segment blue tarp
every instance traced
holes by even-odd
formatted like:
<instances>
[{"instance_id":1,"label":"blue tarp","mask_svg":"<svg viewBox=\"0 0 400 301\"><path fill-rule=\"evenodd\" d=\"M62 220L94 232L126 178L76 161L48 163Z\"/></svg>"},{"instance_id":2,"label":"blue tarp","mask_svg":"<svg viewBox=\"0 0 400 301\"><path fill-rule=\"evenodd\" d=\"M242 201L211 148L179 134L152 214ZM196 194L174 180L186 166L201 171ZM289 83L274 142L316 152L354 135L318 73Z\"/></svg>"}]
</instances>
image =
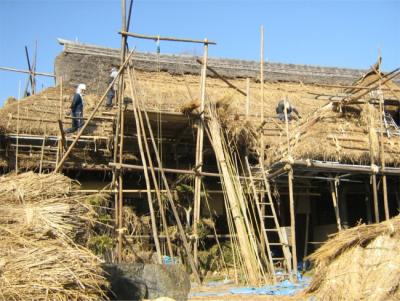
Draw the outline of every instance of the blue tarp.
<instances>
[{"instance_id":1,"label":"blue tarp","mask_svg":"<svg viewBox=\"0 0 400 301\"><path fill-rule=\"evenodd\" d=\"M216 292L206 292L192 293L189 295L193 297L198 296L221 296L231 294L257 295L272 295L287 296L291 296L299 292L305 288L309 283L311 279L304 277L299 277L298 283L294 283L288 280L285 280L275 285L269 285L261 287L246 287L236 288L230 289L226 291ZM218 282L213 282L210 286L217 286ZM222 281L219 283L224 284Z\"/></svg>"}]
</instances>

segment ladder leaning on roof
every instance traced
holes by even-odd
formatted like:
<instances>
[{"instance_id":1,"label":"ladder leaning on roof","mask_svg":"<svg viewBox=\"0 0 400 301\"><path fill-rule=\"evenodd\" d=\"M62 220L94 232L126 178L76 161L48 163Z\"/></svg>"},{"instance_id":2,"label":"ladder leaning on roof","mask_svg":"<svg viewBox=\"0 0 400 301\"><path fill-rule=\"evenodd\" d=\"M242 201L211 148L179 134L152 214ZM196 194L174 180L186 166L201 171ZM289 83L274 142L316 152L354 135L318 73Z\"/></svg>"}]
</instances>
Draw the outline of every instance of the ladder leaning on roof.
<instances>
[{"instance_id":1,"label":"ladder leaning on roof","mask_svg":"<svg viewBox=\"0 0 400 301\"><path fill-rule=\"evenodd\" d=\"M266 177L262 166L250 166L246 156L246 163L252 188L255 196L258 194L253 176L253 174L256 170L258 176L261 172L262 174L261 186L267 191L267 199L264 203L259 201L258 197L255 197L255 199L257 210L257 214L260 221L260 229L261 235L260 240L265 246L267 254L266 259L267 257L270 272L273 280L276 282L278 276L283 276L283 278L290 278L292 281L292 268L291 253L289 249L288 243L281 231L281 230L274 206L269 183ZM275 266L279 263L283 263L283 272L278 274ZM282 255L277 257L271 249L272 247L276 249L280 249ZM270 226L272 223L272 227L266 229L266 221ZM264 206L264 213L262 207Z\"/></svg>"},{"instance_id":2,"label":"ladder leaning on roof","mask_svg":"<svg viewBox=\"0 0 400 301\"><path fill-rule=\"evenodd\" d=\"M388 137L390 137L390 135L393 135L400 136L400 130L398 126L390 113L384 112L384 118L383 118L386 131Z\"/></svg>"}]
</instances>

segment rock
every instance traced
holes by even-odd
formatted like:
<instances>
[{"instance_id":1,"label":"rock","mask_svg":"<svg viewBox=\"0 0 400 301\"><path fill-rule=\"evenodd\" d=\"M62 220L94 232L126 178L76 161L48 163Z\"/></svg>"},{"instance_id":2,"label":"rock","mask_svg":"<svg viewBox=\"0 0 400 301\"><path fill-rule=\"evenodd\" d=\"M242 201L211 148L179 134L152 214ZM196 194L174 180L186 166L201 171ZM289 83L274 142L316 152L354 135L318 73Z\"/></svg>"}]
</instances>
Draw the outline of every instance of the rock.
<instances>
[{"instance_id":1,"label":"rock","mask_svg":"<svg viewBox=\"0 0 400 301\"><path fill-rule=\"evenodd\" d=\"M190 288L189 277L182 266L178 265L164 265L154 264L132 263L124 263L120 264L110 264L104 265L104 270L108 273L107 277L111 284L111 289L115 296L110 295L111 300L140 300L145 298L152 299L163 297L178 301L186 301ZM159 301L166 301L170 299L156 299Z\"/></svg>"}]
</instances>

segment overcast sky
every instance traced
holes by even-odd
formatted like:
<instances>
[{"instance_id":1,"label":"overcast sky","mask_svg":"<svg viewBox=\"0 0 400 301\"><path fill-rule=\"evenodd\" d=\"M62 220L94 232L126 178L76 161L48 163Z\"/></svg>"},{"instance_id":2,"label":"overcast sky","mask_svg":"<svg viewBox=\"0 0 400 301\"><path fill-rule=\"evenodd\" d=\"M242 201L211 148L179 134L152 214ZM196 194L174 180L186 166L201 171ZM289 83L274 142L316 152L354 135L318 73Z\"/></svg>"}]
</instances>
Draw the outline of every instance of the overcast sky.
<instances>
[{"instance_id":1,"label":"overcast sky","mask_svg":"<svg viewBox=\"0 0 400 301\"><path fill-rule=\"evenodd\" d=\"M367 69L375 62L380 48L383 56L383 69L389 71L400 66L400 1L323 1L207 0L134 0L131 27L131 31L146 34L200 39L207 38L217 42L217 46L210 46L209 55L213 57L220 57L250 60L260 60L260 26L265 25L265 58L270 61L277 62ZM120 37L117 33L121 26L121 0L0 0L0 66L4 66L27 69L24 46L27 45L32 55L36 40L38 44L37 61L37 71L53 73L54 58L61 52L62 48L56 41L57 37L93 44L118 48L120 44ZM18 97L19 84L24 89L28 76L9 72L0 71L0 106L8 96ZM161 46L161 53L192 54L201 55L201 46L163 42ZM157 49L153 41L130 40L130 46L136 46L136 50L153 52ZM38 88L54 85L52 80L38 78Z\"/></svg>"}]
</instances>

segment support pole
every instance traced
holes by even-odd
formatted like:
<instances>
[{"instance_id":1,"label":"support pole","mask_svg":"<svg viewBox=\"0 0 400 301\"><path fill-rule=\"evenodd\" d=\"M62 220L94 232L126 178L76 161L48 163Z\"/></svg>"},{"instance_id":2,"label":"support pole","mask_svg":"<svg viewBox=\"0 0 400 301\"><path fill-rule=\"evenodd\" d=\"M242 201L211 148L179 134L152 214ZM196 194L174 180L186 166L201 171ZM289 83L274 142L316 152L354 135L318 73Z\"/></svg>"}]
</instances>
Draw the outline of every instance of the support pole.
<instances>
[{"instance_id":1,"label":"support pole","mask_svg":"<svg viewBox=\"0 0 400 301\"><path fill-rule=\"evenodd\" d=\"M293 278L296 283L297 281L297 252L296 248L295 223L295 206L293 192L293 170L291 167L288 172L288 176L289 196L290 208L291 230L291 240L292 250L293 270L293 274L294 272Z\"/></svg>"},{"instance_id":2,"label":"support pole","mask_svg":"<svg viewBox=\"0 0 400 301\"><path fill-rule=\"evenodd\" d=\"M338 204L337 193L336 184L337 186L337 181L336 179L334 184L332 181L329 182L330 186L331 193L333 205L335 213L336 220L338 231L340 231L342 230L340 217Z\"/></svg>"},{"instance_id":3,"label":"support pole","mask_svg":"<svg viewBox=\"0 0 400 301\"><path fill-rule=\"evenodd\" d=\"M381 170L383 174L382 177L383 190L384 212L385 216L385 220L388 220L390 218L389 215L388 196L387 187L387 179L385 173L384 175L385 167L385 161L384 140L384 123L383 121L385 117L384 114L384 100L383 93L381 89L381 84L379 87L380 94L379 92L379 98L380 102L379 102L380 124L380 155L379 155L381 163Z\"/></svg>"},{"instance_id":4,"label":"support pole","mask_svg":"<svg viewBox=\"0 0 400 301\"><path fill-rule=\"evenodd\" d=\"M261 35L260 56L260 77L261 107L261 117L260 124L263 125L264 121L264 28L262 25L260 31ZM261 132L261 164L264 164L264 137L262 129Z\"/></svg>"},{"instance_id":5,"label":"support pole","mask_svg":"<svg viewBox=\"0 0 400 301\"><path fill-rule=\"evenodd\" d=\"M377 171L374 169L375 165L375 153L373 143L373 137L375 129L374 126L373 113L372 115L370 110L369 114L369 147L370 151L371 171L372 173L370 177L370 181L372 182L373 194L374 211L375 217L375 222L377 223L380 221L379 214L378 196L377 187L376 175ZM372 105L368 104L366 105L370 106ZM371 110L372 108L369 109Z\"/></svg>"},{"instance_id":6,"label":"support pole","mask_svg":"<svg viewBox=\"0 0 400 301\"><path fill-rule=\"evenodd\" d=\"M39 173L42 173L43 161L44 153L45 141L46 139L44 135L41 149L40 163L39 168Z\"/></svg>"},{"instance_id":7,"label":"support pole","mask_svg":"<svg viewBox=\"0 0 400 301\"><path fill-rule=\"evenodd\" d=\"M200 115L200 119L197 123L198 127L197 136L195 164L198 172L202 172L203 158L204 127L204 110L205 106L206 84L207 67L208 55L208 49L207 38L204 41L204 48L202 70L201 76ZM201 187L202 183L200 174L196 174L195 181L194 195L193 228L193 232L195 239L193 250L194 261L197 267L198 263L198 224L200 219L201 197Z\"/></svg>"}]
</instances>

